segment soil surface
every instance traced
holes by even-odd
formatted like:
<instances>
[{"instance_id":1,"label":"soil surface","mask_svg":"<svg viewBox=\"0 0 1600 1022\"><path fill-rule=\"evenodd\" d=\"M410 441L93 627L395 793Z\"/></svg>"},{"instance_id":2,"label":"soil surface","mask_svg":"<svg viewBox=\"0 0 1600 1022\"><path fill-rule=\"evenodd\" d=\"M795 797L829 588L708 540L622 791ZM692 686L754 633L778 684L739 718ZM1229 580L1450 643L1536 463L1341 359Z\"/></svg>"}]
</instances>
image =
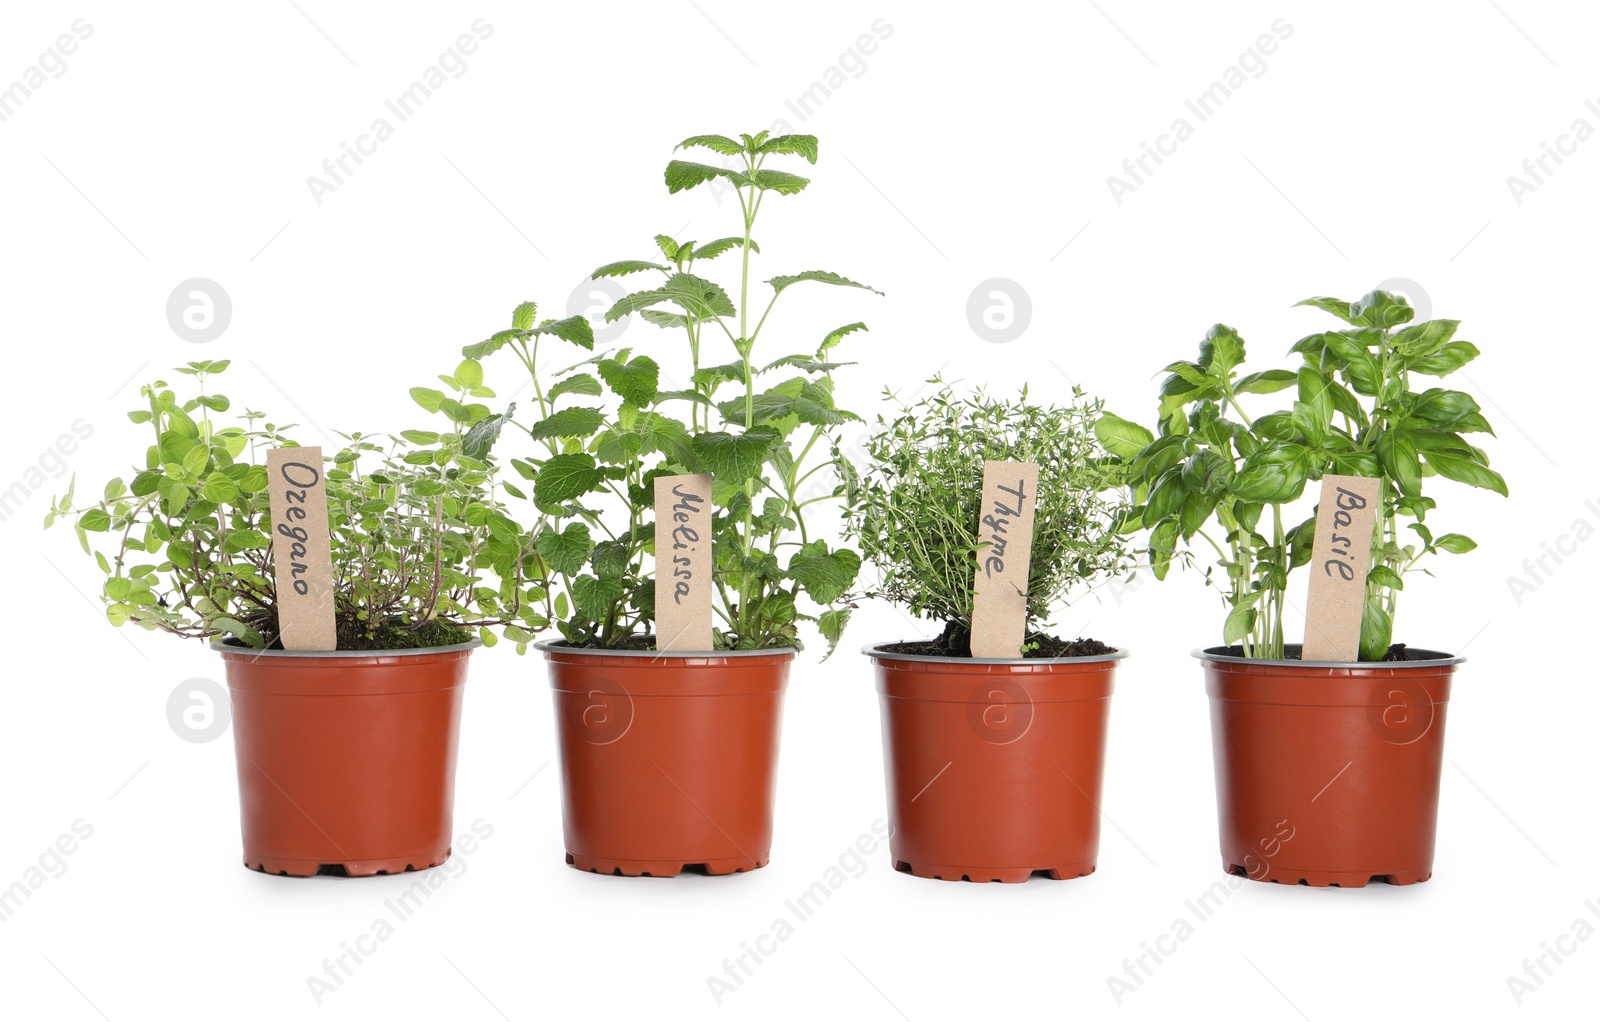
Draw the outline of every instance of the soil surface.
<instances>
[{"instance_id":1,"label":"soil surface","mask_svg":"<svg viewBox=\"0 0 1600 1022\"><path fill-rule=\"evenodd\" d=\"M887 644L881 647L887 652L911 655L959 658L972 658L970 631L958 624L950 621L941 635L933 640ZM1033 632L1024 641L1023 659L1048 659L1098 656L1116 652L1115 648L1093 639L1080 638L1070 641Z\"/></svg>"},{"instance_id":2,"label":"soil surface","mask_svg":"<svg viewBox=\"0 0 1600 1022\"><path fill-rule=\"evenodd\" d=\"M370 629L351 614L336 614L336 648L341 651L369 651L374 652L435 647L465 643L475 637L474 631L431 620L417 629L395 620L384 622L375 629ZM277 633L277 622L275 613L270 619L254 625L265 634ZM276 639L265 648L279 650L283 648L281 640Z\"/></svg>"}]
</instances>

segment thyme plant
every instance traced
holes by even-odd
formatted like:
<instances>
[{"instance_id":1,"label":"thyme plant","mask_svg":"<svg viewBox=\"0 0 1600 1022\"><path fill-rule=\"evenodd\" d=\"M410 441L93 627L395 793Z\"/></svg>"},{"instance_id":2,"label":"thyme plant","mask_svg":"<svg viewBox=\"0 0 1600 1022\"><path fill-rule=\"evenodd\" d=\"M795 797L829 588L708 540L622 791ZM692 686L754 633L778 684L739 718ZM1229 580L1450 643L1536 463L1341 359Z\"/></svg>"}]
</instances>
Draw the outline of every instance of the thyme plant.
<instances>
[{"instance_id":1,"label":"thyme plant","mask_svg":"<svg viewBox=\"0 0 1600 1022\"><path fill-rule=\"evenodd\" d=\"M936 377L932 394L900 407L865 441L866 465L848 472L847 533L880 573L879 593L917 616L945 623L950 649L970 648L974 581L983 543L978 532L985 460L1034 462L1040 466L1027 596L1026 650L1037 645L1053 611L1065 603L1075 588L1086 588L1129 567L1128 541L1121 531L1126 505L1117 493L1094 429L1104 407L1075 388L1069 405L1040 405L1031 401L1025 386L1017 399L1001 399L979 391L965 393Z\"/></svg>"}]
</instances>

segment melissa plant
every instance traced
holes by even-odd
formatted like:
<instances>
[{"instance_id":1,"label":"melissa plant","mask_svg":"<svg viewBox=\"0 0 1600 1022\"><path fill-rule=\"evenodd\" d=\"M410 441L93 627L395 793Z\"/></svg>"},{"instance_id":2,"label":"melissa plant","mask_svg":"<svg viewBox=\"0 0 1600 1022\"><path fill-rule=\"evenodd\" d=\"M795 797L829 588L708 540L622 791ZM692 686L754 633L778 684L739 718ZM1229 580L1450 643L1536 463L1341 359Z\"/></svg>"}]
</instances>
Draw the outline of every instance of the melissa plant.
<instances>
[{"instance_id":1,"label":"melissa plant","mask_svg":"<svg viewBox=\"0 0 1600 1022\"><path fill-rule=\"evenodd\" d=\"M1054 655L1055 642L1045 633L1051 613L1065 604L1075 589L1084 590L1130 566L1129 542L1121 529L1128 506L1114 490L1117 479L1095 434L1104 406L1075 388L1069 405L1033 404L1025 386L1017 399L1000 399L978 391L966 393L935 377L936 392L909 405L902 403L893 418L878 417L878 430L865 441L866 465L848 472L846 532L880 573L879 594L916 615L946 624L937 646L950 655L970 656L974 577L985 545L978 529L985 460L1030 461L1040 465L1028 586L1024 655Z\"/></svg>"},{"instance_id":2,"label":"melissa plant","mask_svg":"<svg viewBox=\"0 0 1600 1022\"><path fill-rule=\"evenodd\" d=\"M1150 556L1156 577L1165 578L1172 560L1200 540L1217 556L1205 577L1220 588L1229 608L1223 631L1224 644L1241 644L1246 657L1278 659L1284 655L1283 610L1290 573L1310 560L1316 513L1303 518L1289 509L1310 483L1328 472L1380 478L1380 497L1362 621L1361 660L1382 660L1390 651L1398 599L1406 577L1434 553L1467 553L1477 545L1462 533L1435 534L1426 517L1437 507L1429 481L1437 477L1508 495L1506 483L1465 435L1494 432L1472 396L1439 387L1416 390L1416 377L1446 377L1479 355L1476 345L1453 339L1460 322L1442 319L1413 324L1414 311L1403 296L1376 290L1354 303L1322 296L1299 302L1335 315L1345 326L1308 335L1289 349L1303 359L1300 367L1239 374L1246 357L1244 342L1233 328L1217 323L1202 342L1196 360L1169 363L1159 398L1160 436L1116 415L1102 415L1096 431L1125 474L1137 506L1131 525L1150 529ZM1294 388L1292 407L1253 416L1243 407L1246 396L1270 394Z\"/></svg>"},{"instance_id":3,"label":"melissa plant","mask_svg":"<svg viewBox=\"0 0 1600 1022\"><path fill-rule=\"evenodd\" d=\"M798 622L813 621L832 650L845 626L850 608L836 605L855 581L860 559L851 549L833 549L812 525L817 504L835 499L838 459L832 455L832 428L859 417L835 406L832 349L865 325L857 321L827 332L814 348L772 356L763 342L777 322L772 313L791 288L804 284L873 290L829 270L769 276L763 290L751 281L757 217L766 202L800 193L810 179L767 165L777 156L817 161L815 136L698 135L677 148L705 148L726 158L726 166L672 159L663 175L670 194L720 179L733 186L740 214L734 234L704 242L655 235L656 255L607 263L592 278L654 277L656 281L619 299L605 314L609 323L631 314L681 339L680 358L663 364L663 347L651 341L650 355L627 348L599 353L558 371L547 370L540 347L554 343L593 352L594 332L583 317L540 320L532 302L517 306L510 327L462 350L471 368L504 349L526 370L533 399L519 418L515 406L472 426L491 443L508 423L534 443L509 461L530 487L505 483L505 491L533 504L535 545L526 562L541 618L577 647L650 648L654 606L653 480L660 475L713 472L714 640L717 648L760 649L799 645ZM738 263L731 290L701 274L725 255ZM465 408L438 407L460 425ZM418 397L427 407L436 397L429 390Z\"/></svg>"},{"instance_id":4,"label":"melissa plant","mask_svg":"<svg viewBox=\"0 0 1600 1022\"><path fill-rule=\"evenodd\" d=\"M202 640L226 635L256 649L271 646L278 637L265 452L272 447L297 446L286 425L275 425L261 412L247 411L231 426L215 421L232 403L209 386L230 364L223 360L191 362L175 371L192 379L194 391L182 397L161 379L140 388L143 406L129 413L130 421L150 426L151 440L128 479L112 478L92 502L77 498L74 485L54 503L44 525L69 519L80 542L106 576L100 592L110 621ZM345 433L346 447L324 459L339 649L383 650L466 642L476 627L487 645L495 642L495 627L527 617L520 568L528 538L493 496L493 468L463 452L463 433L410 433L404 437Z\"/></svg>"}]
</instances>

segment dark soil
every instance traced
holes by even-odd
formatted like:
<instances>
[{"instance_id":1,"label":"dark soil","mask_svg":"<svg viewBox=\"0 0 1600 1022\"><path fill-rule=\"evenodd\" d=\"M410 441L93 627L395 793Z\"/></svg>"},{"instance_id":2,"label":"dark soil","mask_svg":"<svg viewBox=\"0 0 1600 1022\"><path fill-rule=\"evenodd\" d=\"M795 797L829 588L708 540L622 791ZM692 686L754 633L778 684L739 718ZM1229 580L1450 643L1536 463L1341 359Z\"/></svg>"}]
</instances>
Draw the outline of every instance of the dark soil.
<instances>
[{"instance_id":1,"label":"dark soil","mask_svg":"<svg viewBox=\"0 0 1600 1022\"><path fill-rule=\"evenodd\" d=\"M341 651L370 651L375 652L454 645L470 641L476 635L473 631L436 621L429 621L418 628L396 620L383 622L373 629L350 614L341 613L336 615L336 648ZM274 634L278 631L275 613L270 619L254 625L262 634ZM275 638L267 649L283 649L281 640Z\"/></svg>"},{"instance_id":2,"label":"dark soil","mask_svg":"<svg viewBox=\"0 0 1600 1022\"><path fill-rule=\"evenodd\" d=\"M1366 662L1400 662L1413 660L1430 659L1417 651L1410 651L1405 643L1394 643L1379 661L1362 661ZM1289 661L1302 660L1300 647L1286 648L1282 659ZM1243 648L1236 645L1227 648L1227 655L1243 658Z\"/></svg>"},{"instance_id":3,"label":"dark soil","mask_svg":"<svg viewBox=\"0 0 1600 1022\"><path fill-rule=\"evenodd\" d=\"M949 622L941 635L933 640L887 644L882 647L885 651L909 655L961 658L971 658L971 635L966 628L954 622ZM1049 659L1097 656L1116 652L1115 648L1093 639L1078 639L1070 641L1033 632L1025 638L1023 659Z\"/></svg>"}]
</instances>

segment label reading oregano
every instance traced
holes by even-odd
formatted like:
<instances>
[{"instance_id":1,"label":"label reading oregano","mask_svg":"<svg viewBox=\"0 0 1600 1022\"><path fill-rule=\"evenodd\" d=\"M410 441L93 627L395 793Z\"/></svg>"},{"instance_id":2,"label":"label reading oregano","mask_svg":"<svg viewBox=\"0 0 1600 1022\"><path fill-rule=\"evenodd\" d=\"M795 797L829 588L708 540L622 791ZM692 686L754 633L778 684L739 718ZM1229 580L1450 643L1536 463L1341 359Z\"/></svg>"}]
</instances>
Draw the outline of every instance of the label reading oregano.
<instances>
[{"instance_id":1,"label":"label reading oregano","mask_svg":"<svg viewBox=\"0 0 1600 1022\"><path fill-rule=\"evenodd\" d=\"M328 513L321 447L274 448L267 453L268 486L279 628L283 649L327 652L337 648Z\"/></svg>"}]
</instances>

